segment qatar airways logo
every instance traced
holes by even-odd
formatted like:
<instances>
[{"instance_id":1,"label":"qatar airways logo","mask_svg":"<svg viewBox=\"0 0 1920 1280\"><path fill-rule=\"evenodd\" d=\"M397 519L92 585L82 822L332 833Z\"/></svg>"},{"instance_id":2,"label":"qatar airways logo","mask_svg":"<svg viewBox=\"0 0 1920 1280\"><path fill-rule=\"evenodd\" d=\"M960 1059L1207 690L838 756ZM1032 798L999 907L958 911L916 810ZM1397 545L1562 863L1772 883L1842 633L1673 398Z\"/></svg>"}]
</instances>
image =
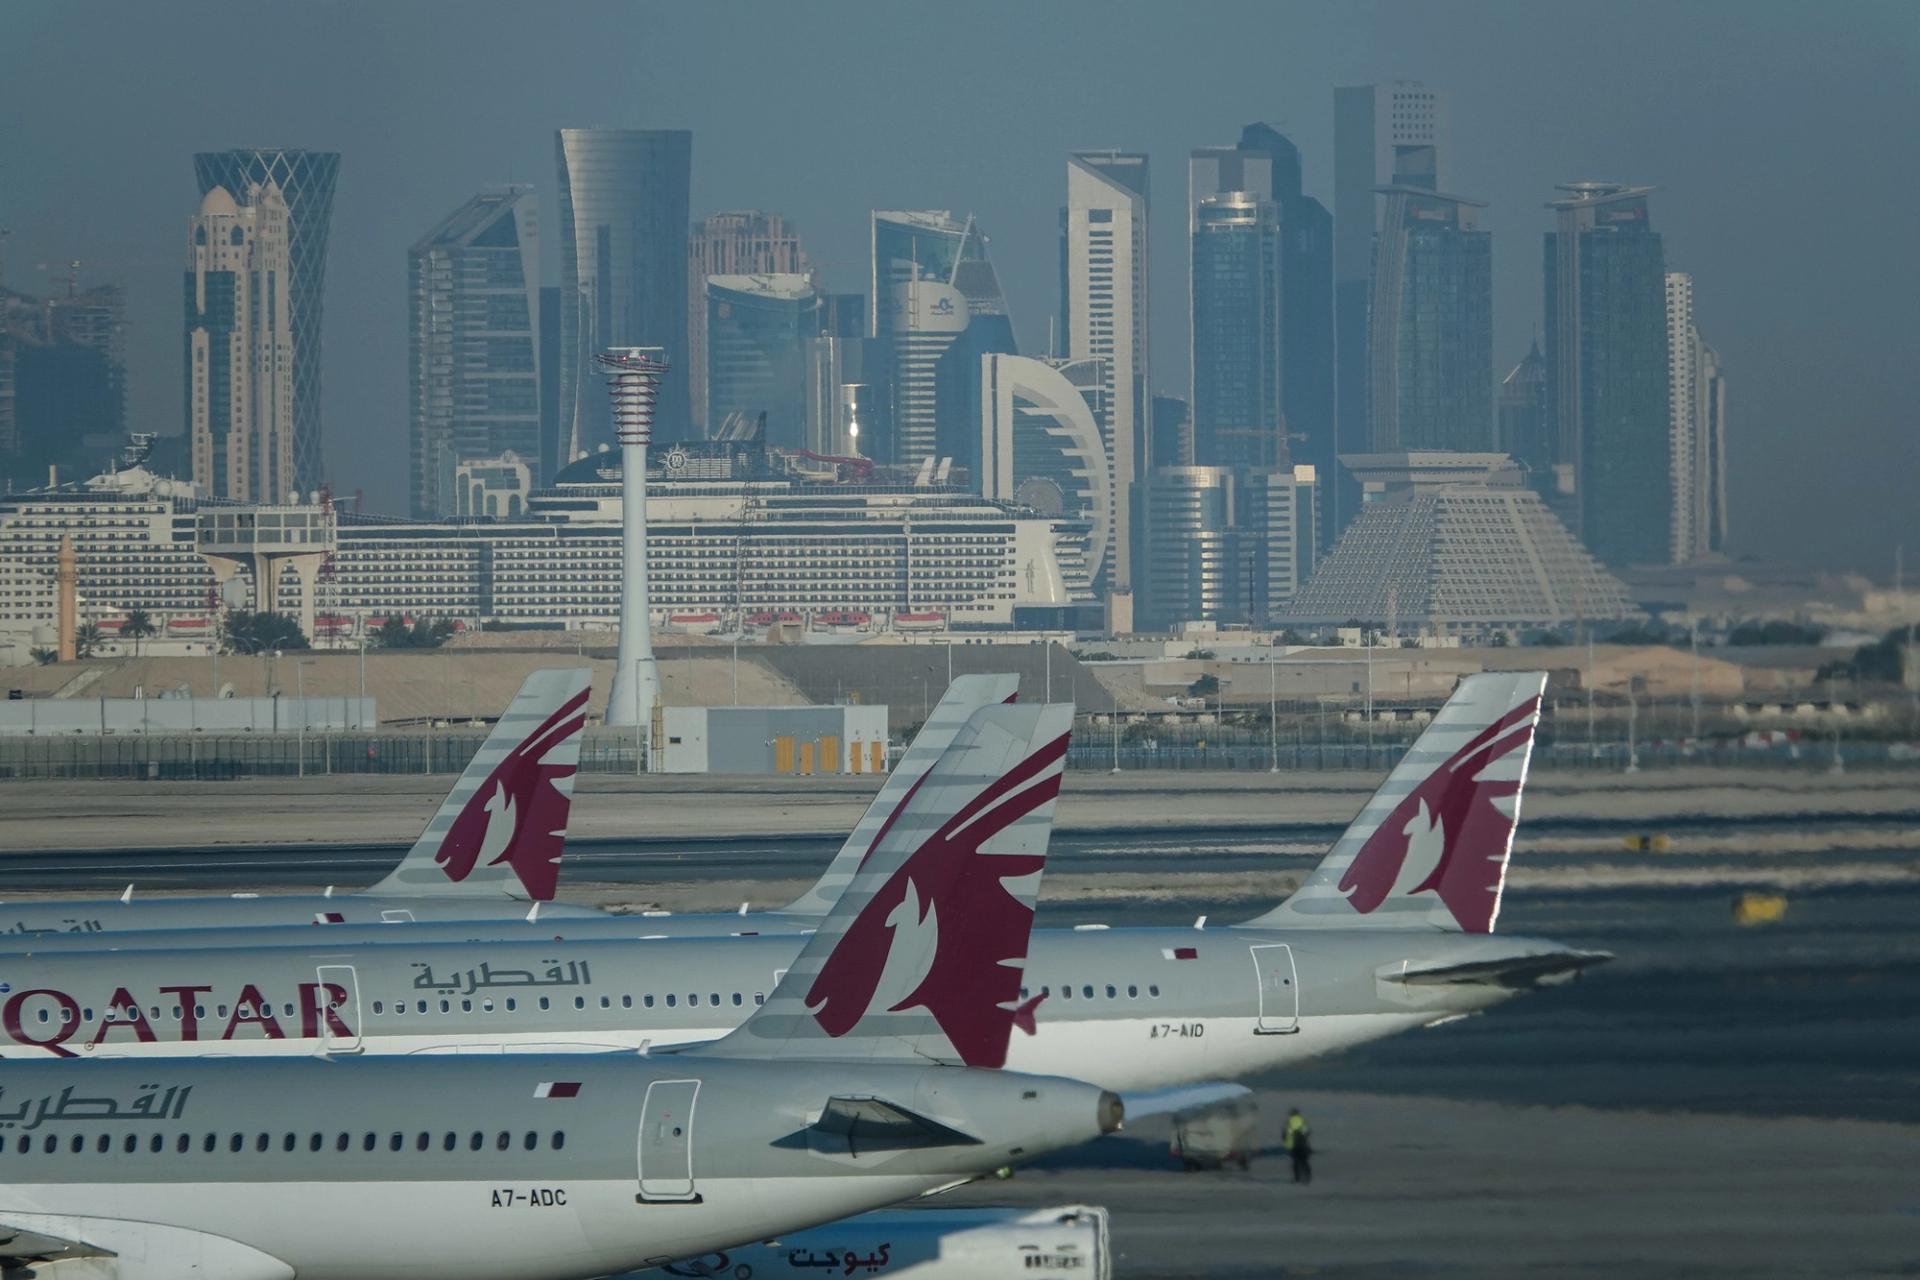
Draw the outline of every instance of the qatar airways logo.
<instances>
[{"instance_id":1,"label":"qatar airways logo","mask_svg":"<svg viewBox=\"0 0 1920 1280\"><path fill-rule=\"evenodd\" d=\"M577 772L576 766L552 763L547 756L583 730L588 691L582 690L546 719L534 732L507 754L471 796L451 826L434 858L453 882L465 881L477 866L493 867L506 862L535 901L549 901L555 896L570 800L559 784Z\"/></svg>"},{"instance_id":2,"label":"qatar airways logo","mask_svg":"<svg viewBox=\"0 0 1920 1280\"><path fill-rule=\"evenodd\" d=\"M927 1009L967 1066L1003 1066L1010 1032L1017 1020L1019 988L1034 908L1008 891L1005 880L1036 875L1046 861L1041 854L981 854L981 846L1057 797L1068 736L1062 734L976 796L916 849L863 907L827 959L807 993L806 1003L828 1036L846 1036L876 1006L891 1014L917 1007ZM918 782L887 821L889 828L918 792Z\"/></svg>"},{"instance_id":3,"label":"qatar airways logo","mask_svg":"<svg viewBox=\"0 0 1920 1280\"><path fill-rule=\"evenodd\" d=\"M257 983L243 983L235 997L214 999L215 985L172 985L153 988L161 999L143 1005L126 986L116 987L101 1009L90 1008L64 990L42 987L11 992L0 1006L0 1028L13 1043L45 1051L57 1057L75 1057L101 1049L162 1042L228 1042L244 1040L354 1038L345 1016L356 1012L350 991L336 983L300 982L291 1017L285 1004L276 1004Z\"/></svg>"},{"instance_id":4,"label":"qatar airways logo","mask_svg":"<svg viewBox=\"0 0 1920 1280\"><path fill-rule=\"evenodd\" d=\"M1489 779L1482 776L1492 764L1531 742L1539 700L1536 695L1483 729L1407 794L1358 850L1337 886L1358 913L1370 914L1389 898L1434 891L1467 933L1491 933L1500 871L1514 831L1516 806L1508 803L1520 794L1521 778Z\"/></svg>"}]
</instances>

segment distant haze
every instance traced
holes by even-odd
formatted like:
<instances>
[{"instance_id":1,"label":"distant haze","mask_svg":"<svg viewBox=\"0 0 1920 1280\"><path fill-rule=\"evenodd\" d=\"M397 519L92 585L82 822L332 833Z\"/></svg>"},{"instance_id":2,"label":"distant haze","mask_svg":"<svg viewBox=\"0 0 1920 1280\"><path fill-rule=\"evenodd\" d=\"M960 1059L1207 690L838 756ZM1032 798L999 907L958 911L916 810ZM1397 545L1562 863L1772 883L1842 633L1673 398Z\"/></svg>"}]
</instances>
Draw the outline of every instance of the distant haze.
<instances>
[{"instance_id":1,"label":"distant haze","mask_svg":"<svg viewBox=\"0 0 1920 1280\"><path fill-rule=\"evenodd\" d=\"M1039 352L1058 304L1057 221L1068 149L1109 146L1149 151L1154 169L1153 373L1157 390L1186 394L1185 159L1194 145L1232 142L1249 120L1277 121L1305 152L1308 190L1330 205L1333 87L1406 77L1452 92L1453 189L1492 202L1482 222L1494 234L1497 379L1523 354L1539 320L1542 205L1560 180L1600 178L1651 184L1670 267L1695 274L1698 324L1728 369L1733 537L1737 554L1887 574L1899 542L1920 562L1919 236L1920 21L1912 2L1560 3L1128 3L510 4L489 0L387 5L69 4L10 0L0 14L0 211L6 284L35 294L53 287L38 265L83 260L83 279L122 279L130 291L130 426L181 431L181 280L196 151L254 144L343 152L325 300L324 401L328 471L340 493L363 489L372 509L405 510L407 246L476 189L512 179L537 184L549 284L558 280L553 131L564 124L694 130L694 214L753 206L786 214L832 289L866 291L869 208L944 208L975 213L988 233L1023 349Z\"/></svg>"}]
</instances>

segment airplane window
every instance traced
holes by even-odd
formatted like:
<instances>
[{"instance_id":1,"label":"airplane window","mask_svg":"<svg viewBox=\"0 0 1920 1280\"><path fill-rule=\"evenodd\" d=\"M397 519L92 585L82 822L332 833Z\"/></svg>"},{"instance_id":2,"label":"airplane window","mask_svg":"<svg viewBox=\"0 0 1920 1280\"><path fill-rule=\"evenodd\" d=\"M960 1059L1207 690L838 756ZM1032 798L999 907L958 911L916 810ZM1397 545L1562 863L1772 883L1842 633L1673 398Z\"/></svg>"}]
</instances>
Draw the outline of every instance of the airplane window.
<instances>
[{"instance_id":1,"label":"airplane window","mask_svg":"<svg viewBox=\"0 0 1920 1280\"><path fill-rule=\"evenodd\" d=\"M172 1010L172 1016L175 1021L180 1021L183 1017L183 1008L179 1005L175 1005Z\"/></svg>"},{"instance_id":2,"label":"airplane window","mask_svg":"<svg viewBox=\"0 0 1920 1280\"><path fill-rule=\"evenodd\" d=\"M382 1001L377 1000L372 1003L372 1012L377 1015L384 1014L384 1005Z\"/></svg>"},{"instance_id":3,"label":"airplane window","mask_svg":"<svg viewBox=\"0 0 1920 1280\"><path fill-rule=\"evenodd\" d=\"M56 1152L58 1139L50 1134L44 1141L43 1148L44 1152L48 1154Z\"/></svg>"},{"instance_id":4,"label":"airplane window","mask_svg":"<svg viewBox=\"0 0 1920 1280\"><path fill-rule=\"evenodd\" d=\"M500 1131L497 1138L496 1143L497 1149L504 1151L510 1148L511 1136L507 1131Z\"/></svg>"},{"instance_id":5,"label":"airplane window","mask_svg":"<svg viewBox=\"0 0 1920 1280\"><path fill-rule=\"evenodd\" d=\"M655 1003L653 994L646 994L643 998L643 1003L646 1008L653 1008Z\"/></svg>"},{"instance_id":6,"label":"airplane window","mask_svg":"<svg viewBox=\"0 0 1920 1280\"><path fill-rule=\"evenodd\" d=\"M473 1012L473 1001L469 998L461 1001L462 1008L463 1012Z\"/></svg>"},{"instance_id":7,"label":"airplane window","mask_svg":"<svg viewBox=\"0 0 1920 1280\"><path fill-rule=\"evenodd\" d=\"M442 998L439 1002L439 1012L443 1014L449 1013L451 1009L450 1001Z\"/></svg>"},{"instance_id":8,"label":"airplane window","mask_svg":"<svg viewBox=\"0 0 1920 1280\"><path fill-rule=\"evenodd\" d=\"M719 993L710 993L710 1004L715 1007L721 1006L721 999Z\"/></svg>"},{"instance_id":9,"label":"airplane window","mask_svg":"<svg viewBox=\"0 0 1920 1280\"><path fill-rule=\"evenodd\" d=\"M424 1131L418 1134L416 1141L416 1150L423 1152L429 1150L431 1139L431 1135Z\"/></svg>"},{"instance_id":10,"label":"airplane window","mask_svg":"<svg viewBox=\"0 0 1920 1280\"><path fill-rule=\"evenodd\" d=\"M428 1003L425 999L417 1001L415 1010L417 1014L426 1014L428 1011Z\"/></svg>"},{"instance_id":11,"label":"airplane window","mask_svg":"<svg viewBox=\"0 0 1920 1280\"><path fill-rule=\"evenodd\" d=\"M1137 998L1139 994L1137 984L1129 984L1128 989L1128 994L1129 998Z\"/></svg>"},{"instance_id":12,"label":"airplane window","mask_svg":"<svg viewBox=\"0 0 1920 1280\"><path fill-rule=\"evenodd\" d=\"M689 993L688 998L688 1003L690 1007L698 1006L698 997L697 993Z\"/></svg>"},{"instance_id":13,"label":"airplane window","mask_svg":"<svg viewBox=\"0 0 1920 1280\"><path fill-rule=\"evenodd\" d=\"M1026 999L1029 995L1029 988L1022 986L1019 993L1021 999Z\"/></svg>"},{"instance_id":14,"label":"airplane window","mask_svg":"<svg viewBox=\"0 0 1920 1280\"><path fill-rule=\"evenodd\" d=\"M29 1153L31 1145L31 1138L25 1136L21 1136L18 1141L17 1148L18 1153L23 1155Z\"/></svg>"},{"instance_id":15,"label":"airplane window","mask_svg":"<svg viewBox=\"0 0 1920 1280\"><path fill-rule=\"evenodd\" d=\"M228 1007L223 1003L216 1006L217 1014L220 1018L226 1018L228 1015Z\"/></svg>"},{"instance_id":16,"label":"airplane window","mask_svg":"<svg viewBox=\"0 0 1920 1280\"><path fill-rule=\"evenodd\" d=\"M633 1006L632 996L628 994L622 995L622 1007L630 1010Z\"/></svg>"},{"instance_id":17,"label":"airplane window","mask_svg":"<svg viewBox=\"0 0 1920 1280\"><path fill-rule=\"evenodd\" d=\"M481 1011L484 1013L490 1013L494 1011L494 1001L490 998L484 998L482 1001L482 1007Z\"/></svg>"},{"instance_id":18,"label":"airplane window","mask_svg":"<svg viewBox=\"0 0 1920 1280\"><path fill-rule=\"evenodd\" d=\"M666 1003L668 1007L675 1007L677 1003L677 996L669 992L666 997Z\"/></svg>"},{"instance_id":19,"label":"airplane window","mask_svg":"<svg viewBox=\"0 0 1920 1280\"><path fill-rule=\"evenodd\" d=\"M283 1005L284 1015L289 1018L294 1016L295 1012L295 1007L292 1002L288 1002Z\"/></svg>"},{"instance_id":20,"label":"airplane window","mask_svg":"<svg viewBox=\"0 0 1920 1280\"><path fill-rule=\"evenodd\" d=\"M284 1135L283 1142L283 1152L291 1153L297 1148L297 1134L289 1132Z\"/></svg>"},{"instance_id":21,"label":"airplane window","mask_svg":"<svg viewBox=\"0 0 1920 1280\"><path fill-rule=\"evenodd\" d=\"M164 1144L164 1138L160 1135L153 1135L149 1144L149 1149L151 1153L157 1154L162 1151Z\"/></svg>"},{"instance_id":22,"label":"airplane window","mask_svg":"<svg viewBox=\"0 0 1920 1280\"><path fill-rule=\"evenodd\" d=\"M243 1002L236 1006L236 1017L244 1018L248 1018L252 1017L252 1007L250 1003Z\"/></svg>"},{"instance_id":23,"label":"airplane window","mask_svg":"<svg viewBox=\"0 0 1920 1280\"><path fill-rule=\"evenodd\" d=\"M212 1133L208 1133L203 1142L203 1151L206 1153L211 1153L216 1149L217 1143L217 1135Z\"/></svg>"},{"instance_id":24,"label":"airplane window","mask_svg":"<svg viewBox=\"0 0 1920 1280\"><path fill-rule=\"evenodd\" d=\"M63 1024L73 1021L74 1010L66 1006L62 1006L61 1011L61 1021Z\"/></svg>"},{"instance_id":25,"label":"airplane window","mask_svg":"<svg viewBox=\"0 0 1920 1280\"><path fill-rule=\"evenodd\" d=\"M71 1141L71 1149L74 1154L80 1154L84 1147L84 1137L76 1134Z\"/></svg>"},{"instance_id":26,"label":"airplane window","mask_svg":"<svg viewBox=\"0 0 1920 1280\"><path fill-rule=\"evenodd\" d=\"M764 993L756 992L754 996L754 1002L756 1006L763 1005L765 1001Z\"/></svg>"},{"instance_id":27,"label":"airplane window","mask_svg":"<svg viewBox=\"0 0 1920 1280\"><path fill-rule=\"evenodd\" d=\"M230 1135L229 1144L230 1151L234 1152L238 1152L242 1149L244 1141L243 1135L237 1133Z\"/></svg>"},{"instance_id":28,"label":"airplane window","mask_svg":"<svg viewBox=\"0 0 1920 1280\"><path fill-rule=\"evenodd\" d=\"M554 1131L551 1137L551 1142L552 1148L556 1150L563 1149L565 1145L566 1137L564 1131Z\"/></svg>"},{"instance_id":29,"label":"airplane window","mask_svg":"<svg viewBox=\"0 0 1920 1280\"><path fill-rule=\"evenodd\" d=\"M377 1142L377 1135L372 1132L366 1132L363 1137L363 1150L370 1152L375 1149Z\"/></svg>"},{"instance_id":30,"label":"airplane window","mask_svg":"<svg viewBox=\"0 0 1920 1280\"><path fill-rule=\"evenodd\" d=\"M190 1136L184 1133L178 1136L176 1144L176 1152L182 1154L187 1153L190 1147Z\"/></svg>"},{"instance_id":31,"label":"airplane window","mask_svg":"<svg viewBox=\"0 0 1920 1280\"><path fill-rule=\"evenodd\" d=\"M1089 984L1083 986L1082 991L1083 997L1088 998L1093 998L1094 994L1094 988Z\"/></svg>"},{"instance_id":32,"label":"airplane window","mask_svg":"<svg viewBox=\"0 0 1920 1280\"><path fill-rule=\"evenodd\" d=\"M195 1014L196 1018L204 1018L206 1015L206 1009L204 1005L200 1004L195 1004Z\"/></svg>"},{"instance_id":33,"label":"airplane window","mask_svg":"<svg viewBox=\"0 0 1920 1280\"><path fill-rule=\"evenodd\" d=\"M408 1007L404 1001L396 1001L394 1005L394 1013L397 1015L404 1015L408 1013Z\"/></svg>"},{"instance_id":34,"label":"airplane window","mask_svg":"<svg viewBox=\"0 0 1920 1280\"><path fill-rule=\"evenodd\" d=\"M585 998L582 996L575 996L574 1003L576 1010L581 1010L585 1008Z\"/></svg>"},{"instance_id":35,"label":"airplane window","mask_svg":"<svg viewBox=\"0 0 1920 1280\"><path fill-rule=\"evenodd\" d=\"M348 1150L351 1141L349 1133L342 1132L338 1134L336 1141L336 1150L340 1152L344 1152Z\"/></svg>"},{"instance_id":36,"label":"airplane window","mask_svg":"<svg viewBox=\"0 0 1920 1280\"><path fill-rule=\"evenodd\" d=\"M533 1131L528 1131L524 1136L523 1143L526 1150L536 1150L538 1143L538 1134Z\"/></svg>"},{"instance_id":37,"label":"airplane window","mask_svg":"<svg viewBox=\"0 0 1920 1280\"><path fill-rule=\"evenodd\" d=\"M323 1143L323 1136L320 1132L315 1132L310 1135L309 1142L309 1150L312 1152L318 1152L322 1149Z\"/></svg>"},{"instance_id":38,"label":"airplane window","mask_svg":"<svg viewBox=\"0 0 1920 1280\"><path fill-rule=\"evenodd\" d=\"M103 1134L99 1137L97 1144L97 1151L102 1154L109 1153L111 1146L111 1139L109 1135Z\"/></svg>"},{"instance_id":39,"label":"airplane window","mask_svg":"<svg viewBox=\"0 0 1920 1280\"><path fill-rule=\"evenodd\" d=\"M124 1151L128 1154L132 1154L137 1153L139 1141L138 1136L129 1134L124 1141Z\"/></svg>"},{"instance_id":40,"label":"airplane window","mask_svg":"<svg viewBox=\"0 0 1920 1280\"><path fill-rule=\"evenodd\" d=\"M539 1008L544 1011L550 1008L550 998L542 995L539 999Z\"/></svg>"},{"instance_id":41,"label":"airplane window","mask_svg":"<svg viewBox=\"0 0 1920 1280\"><path fill-rule=\"evenodd\" d=\"M403 1149L404 1141L404 1134L397 1132L390 1134L389 1145L390 1151L397 1152Z\"/></svg>"},{"instance_id":42,"label":"airplane window","mask_svg":"<svg viewBox=\"0 0 1920 1280\"><path fill-rule=\"evenodd\" d=\"M89 1007L82 1010L82 1022L90 1024L93 1020L93 1010Z\"/></svg>"},{"instance_id":43,"label":"airplane window","mask_svg":"<svg viewBox=\"0 0 1920 1280\"><path fill-rule=\"evenodd\" d=\"M44 1023L50 1020L49 1012L44 1007L38 1011L38 1020Z\"/></svg>"},{"instance_id":44,"label":"airplane window","mask_svg":"<svg viewBox=\"0 0 1920 1280\"><path fill-rule=\"evenodd\" d=\"M611 1000L610 996L602 995L599 1001L601 1008L606 1009L611 1008Z\"/></svg>"},{"instance_id":45,"label":"airplane window","mask_svg":"<svg viewBox=\"0 0 1920 1280\"><path fill-rule=\"evenodd\" d=\"M1117 995L1117 989L1112 983L1105 986L1105 993L1107 998L1115 998Z\"/></svg>"},{"instance_id":46,"label":"airplane window","mask_svg":"<svg viewBox=\"0 0 1920 1280\"><path fill-rule=\"evenodd\" d=\"M1148 989L1151 997L1158 998L1160 995L1160 990L1157 984L1150 984Z\"/></svg>"},{"instance_id":47,"label":"airplane window","mask_svg":"<svg viewBox=\"0 0 1920 1280\"><path fill-rule=\"evenodd\" d=\"M450 1152L456 1149L457 1142L457 1136L453 1131L448 1131L445 1135L443 1141L443 1150Z\"/></svg>"},{"instance_id":48,"label":"airplane window","mask_svg":"<svg viewBox=\"0 0 1920 1280\"><path fill-rule=\"evenodd\" d=\"M271 1140L269 1134L262 1132L256 1137L256 1151L260 1152L264 1152L268 1150Z\"/></svg>"},{"instance_id":49,"label":"airplane window","mask_svg":"<svg viewBox=\"0 0 1920 1280\"><path fill-rule=\"evenodd\" d=\"M734 992L732 995L732 1002L737 1008L743 1004L743 998L741 992Z\"/></svg>"},{"instance_id":50,"label":"airplane window","mask_svg":"<svg viewBox=\"0 0 1920 1280\"><path fill-rule=\"evenodd\" d=\"M505 1002L505 1007L506 1011L511 1012L515 1011L517 1007L516 1000L512 997L508 997Z\"/></svg>"},{"instance_id":51,"label":"airplane window","mask_svg":"<svg viewBox=\"0 0 1920 1280\"><path fill-rule=\"evenodd\" d=\"M470 1150L477 1151L481 1149L484 1143L484 1135L479 1131L474 1131L470 1138Z\"/></svg>"},{"instance_id":52,"label":"airplane window","mask_svg":"<svg viewBox=\"0 0 1920 1280\"><path fill-rule=\"evenodd\" d=\"M1062 988L1061 995L1063 999L1071 999L1073 994L1072 986L1068 985Z\"/></svg>"}]
</instances>

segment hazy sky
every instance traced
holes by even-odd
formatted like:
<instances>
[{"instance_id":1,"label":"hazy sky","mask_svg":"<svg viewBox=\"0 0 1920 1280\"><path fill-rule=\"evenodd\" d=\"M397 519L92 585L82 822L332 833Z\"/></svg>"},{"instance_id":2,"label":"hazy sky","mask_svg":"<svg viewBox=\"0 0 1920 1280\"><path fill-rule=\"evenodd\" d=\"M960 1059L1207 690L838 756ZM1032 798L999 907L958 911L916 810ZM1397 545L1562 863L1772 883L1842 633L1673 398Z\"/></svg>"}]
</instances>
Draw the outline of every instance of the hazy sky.
<instances>
[{"instance_id":1,"label":"hazy sky","mask_svg":"<svg viewBox=\"0 0 1920 1280\"><path fill-rule=\"evenodd\" d=\"M0 211L6 283L33 293L48 287L44 264L77 259L130 289L130 421L135 428L181 431L181 283L196 150L275 145L343 152L327 278L323 388L328 468L338 491L362 489L374 509L405 510L406 249L417 236L480 187L512 179L538 186L549 283L558 281L553 129L561 126L682 127L694 130L694 213L755 206L789 216L831 288L866 291L867 210L880 206L973 211L987 232L1023 345L1040 349L1057 304L1057 221L1068 149L1111 146L1150 152L1154 169L1153 373L1157 389L1185 395L1185 163L1192 146L1232 142L1248 120L1278 121L1306 153L1308 190L1330 205L1333 86L1416 78L1453 94L1453 189L1491 202L1483 223L1494 235L1497 377L1519 358L1540 321L1542 206L1556 182L1594 177L1657 185L1652 214L1673 268L1695 273L1697 322L1728 368L1733 529L1737 553L1886 572L1901 541L1919 575L1920 235L1920 4L1525 0L1512 3L895 3L645 4L501 3L102 4L7 0L0 7Z\"/></svg>"}]
</instances>

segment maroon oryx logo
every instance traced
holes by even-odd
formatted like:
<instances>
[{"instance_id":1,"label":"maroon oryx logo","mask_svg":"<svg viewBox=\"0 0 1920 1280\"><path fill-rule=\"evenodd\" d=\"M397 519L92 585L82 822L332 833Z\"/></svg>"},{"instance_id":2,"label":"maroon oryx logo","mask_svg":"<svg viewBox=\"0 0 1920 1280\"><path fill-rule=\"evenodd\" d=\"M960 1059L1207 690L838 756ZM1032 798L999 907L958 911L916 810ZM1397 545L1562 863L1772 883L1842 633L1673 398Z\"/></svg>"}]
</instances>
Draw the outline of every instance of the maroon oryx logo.
<instances>
[{"instance_id":1,"label":"maroon oryx logo","mask_svg":"<svg viewBox=\"0 0 1920 1280\"><path fill-rule=\"evenodd\" d=\"M535 731L505 756L471 796L448 831L435 858L452 881L464 881L478 865L493 866L507 862L534 900L551 900L555 893L570 802L557 783L577 773L576 766L551 763L545 757L583 729L589 692L583 689L546 719Z\"/></svg>"},{"instance_id":2,"label":"maroon oryx logo","mask_svg":"<svg viewBox=\"0 0 1920 1280\"><path fill-rule=\"evenodd\" d=\"M1487 766L1531 742L1539 699L1535 695L1482 730L1406 795L1358 850L1338 885L1356 911L1368 915L1393 895L1434 891L1466 932L1491 933L1499 879L1516 821L1495 802L1519 795L1521 779L1482 779Z\"/></svg>"},{"instance_id":3,"label":"maroon oryx logo","mask_svg":"<svg viewBox=\"0 0 1920 1280\"><path fill-rule=\"evenodd\" d=\"M1058 796L1068 734L1026 757L1015 769L979 793L919 846L861 909L816 976L805 1001L829 1036L846 1036L868 1012L885 983L888 993L906 988L885 1010L927 1009L968 1066L1003 1066L1016 1009L1033 908L1008 891L1004 880L1039 873L1045 860L1042 854L981 854L982 845ZM888 827L914 796L911 791L888 821ZM931 931L931 942L915 945L923 932Z\"/></svg>"}]
</instances>

